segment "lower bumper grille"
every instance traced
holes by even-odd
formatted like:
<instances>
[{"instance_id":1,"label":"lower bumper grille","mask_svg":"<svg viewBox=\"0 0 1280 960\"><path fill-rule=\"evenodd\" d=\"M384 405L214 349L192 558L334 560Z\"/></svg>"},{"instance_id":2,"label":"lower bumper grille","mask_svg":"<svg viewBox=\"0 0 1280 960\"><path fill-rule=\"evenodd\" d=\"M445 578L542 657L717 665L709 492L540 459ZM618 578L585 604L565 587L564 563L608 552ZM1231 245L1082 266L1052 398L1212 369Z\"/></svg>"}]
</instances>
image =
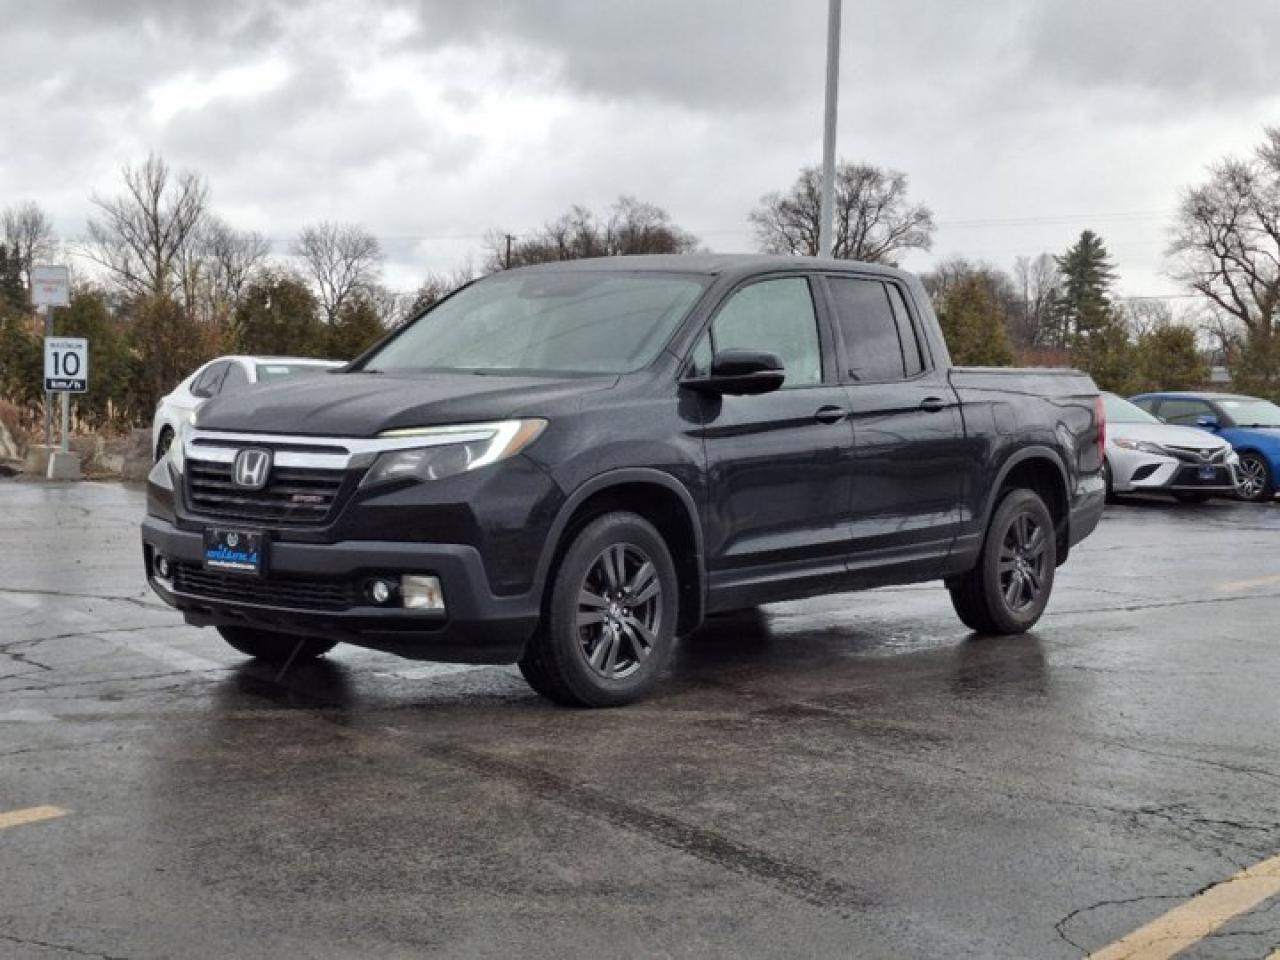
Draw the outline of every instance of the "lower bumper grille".
<instances>
[{"instance_id":1,"label":"lower bumper grille","mask_svg":"<svg viewBox=\"0 0 1280 960\"><path fill-rule=\"evenodd\" d=\"M1202 487L1229 487L1233 485L1230 473L1226 467L1215 467L1212 476L1207 478L1200 475L1200 467L1182 467L1175 475L1171 484L1175 486Z\"/></svg>"},{"instance_id":2,"label":"lower bumper grille","mask_svg":"<svg viewBox=\"0 0 1280 960\"><path fill-rule=\"evenodd\" d=\"M192 564L175 563L173 573L174 589L179 593L206 599L257 604L306 610L343 611L357 604L356 590L351 583L329 579L272 579L214 572Z\"/></svg>"}]
</instances>

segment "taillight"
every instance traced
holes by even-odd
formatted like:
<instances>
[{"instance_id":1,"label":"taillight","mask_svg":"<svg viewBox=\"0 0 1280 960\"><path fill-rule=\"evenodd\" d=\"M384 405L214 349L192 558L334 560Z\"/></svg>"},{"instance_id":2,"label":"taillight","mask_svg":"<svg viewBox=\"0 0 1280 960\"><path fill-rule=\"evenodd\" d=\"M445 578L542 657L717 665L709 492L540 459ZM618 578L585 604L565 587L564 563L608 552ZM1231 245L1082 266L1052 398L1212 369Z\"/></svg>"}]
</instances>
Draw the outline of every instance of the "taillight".
<instances>
[{"instance_id":1,"label":"taillight","mask_svg":"<svg viewBox=\"0 0 1280 960\"><path fill-rule=\"evenodd\" d=\"M1104 457L1106 438L1106 419L1105 408L1103 399L1100 395L1095 398L1095 418L1097 426L1097 438L1098 450L1100 461Z\"/></svg>"}]
</instances>

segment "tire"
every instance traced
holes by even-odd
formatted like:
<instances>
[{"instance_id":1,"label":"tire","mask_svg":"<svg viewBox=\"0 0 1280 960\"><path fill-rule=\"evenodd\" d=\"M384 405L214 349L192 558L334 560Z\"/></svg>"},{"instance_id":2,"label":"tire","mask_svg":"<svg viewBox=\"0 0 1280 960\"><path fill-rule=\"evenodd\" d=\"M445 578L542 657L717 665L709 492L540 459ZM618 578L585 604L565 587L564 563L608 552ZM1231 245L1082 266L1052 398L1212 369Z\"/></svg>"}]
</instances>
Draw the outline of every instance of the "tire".
<instances>
[{"instance_id":1,"label":"tire","mask_svg":"<svg viewBox=\"0 0 1280 960\"><path fill-rule=\"evenodd\" d=\"M228 626L217 628L224 640L238 652L274 665L282 665L287 663L300 664L314 660L325 654L335 646L335 642L270 632L248 627Z\"/></svg>"},{"instance_id":2,"label":"tire","mask_svg":"<svg viewBox=\"0 0 1280 960\"><path fill-rule=\"evenodd\" d=\"M1175 498L1181 503L1190 504L1202 504L1206 502L1211 498L1211 494L1206 492L1186 491L1179 491L1174 493Z\"/></svg>"},{"instance_id":3,"label":"tire","mask_svg":"<svg viewBox=\"0 0 1280 960\"><path fill-rule=\"evenodd\" d=\"M174 432L170 427L166 426L161 431L158 438L155 451L155 458L154 462L158 462L165 457L174 439Z\"/></svg>"},{"instance_id":4,"label":"tire","mask_svg":"<svg viewBox=\"0 0 1280 960\"><path fill-rule=\"evenodd\" d=\"M611 512L588 523L569 544L554 575L541 623L518 665L533 690L560 704L585 707L616 707L640 699L654 687L673 650L678 610L678 580L668 547L659 532L644 518L628 512Z\"/></svg>"},{"instance_id":5,"label":"tire","mask_svg":"<svg viewBox=\"0 0 1280 960\"><path fill-rule=\"evenodd\" d=\"M1275 481L1269 464L1266 458L1255 452L1247 452L1240 455L1240 462L1237 472L1240 479L1237 494L1240 499L1252 502L1269 502L1275 496Z\"/></svg>"},{"instance_id":6,"label":"tire","mask_svg":"<svg viewBox=\"0 0 1280 960\"><path fill-rule=\"evenodd\" d=\"M1111 468L1108 461L1104 458L1102 467L1102 471L1105 485L1105 503L1113 503L1117 502L1117 496L1114 491L1113 486L1113 477Z\"/></svg>"},{"instance_id":7,"label":"tire","mask_svg":"<svg viewBox=\"0 0 1280 960\"><path fill-rule=\"evenodd\" d=\"M1018 488L1009 491L998 504L989 523L979 561L972 571L950 585L953 606L961 621L977 633L991 635L1005 635L1025 632L1039 620L1051 594L1057 562L1055 529L1052 518L1042 499L1034 491Z\"/></svg>"}]
</instances>

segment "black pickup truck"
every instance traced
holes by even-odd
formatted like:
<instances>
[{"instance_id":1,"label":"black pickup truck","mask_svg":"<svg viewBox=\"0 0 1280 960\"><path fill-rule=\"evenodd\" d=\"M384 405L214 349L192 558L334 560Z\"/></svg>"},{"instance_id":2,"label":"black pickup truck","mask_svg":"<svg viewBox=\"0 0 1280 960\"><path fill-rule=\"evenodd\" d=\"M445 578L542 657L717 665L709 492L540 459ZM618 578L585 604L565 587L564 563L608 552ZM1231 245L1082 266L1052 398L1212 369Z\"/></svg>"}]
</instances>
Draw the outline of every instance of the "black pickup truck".
<instances>
[{"instance_id":1,"label":"black pickup truck","mask_svg":"<svg viewBox=\"0 0 1280 960\"><path fill-rule=\"evenodd\" d=\"M280 663L318 657L341 641L421 660L517 664L535 690L561 703L600 706L628 703L651 689L679 638L713 614L775 601L910 582L942 580L964 625L981 633L1018 633L1038 622L1068 551L1095 528L1103 508L1102 452L1105 428L1099 395L1089 378L1075 371L953 368L927 297L915 277L883 267L818 259L699 255L588 260L512 270L467 285L333 375L258 387L207 403L151 472L142 548L150 585L193 624L212 626L239 652Z\"/></svg>"}]
</instances>

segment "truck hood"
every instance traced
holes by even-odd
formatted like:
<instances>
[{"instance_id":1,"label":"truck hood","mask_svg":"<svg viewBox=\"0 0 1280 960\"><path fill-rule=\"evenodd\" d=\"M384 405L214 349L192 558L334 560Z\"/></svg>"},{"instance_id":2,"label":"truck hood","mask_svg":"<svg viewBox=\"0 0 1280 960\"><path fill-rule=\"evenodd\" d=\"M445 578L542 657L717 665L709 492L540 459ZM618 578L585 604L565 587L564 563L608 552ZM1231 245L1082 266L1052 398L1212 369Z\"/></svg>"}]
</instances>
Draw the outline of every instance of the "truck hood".
<instances>
[{"instance_id":1,"label":"truck hood","mask_svg":"<svg viewBox=\"0 0 1280 960\"><path fill-rule=\"evenodd\" d=\"M251 387L233 395L212 399L199 409L198 425L201 429L299 435L368 438L390 429L507 419L518 414L537 415L550 405L558 406L614 385L618 377L555 378L442 373L407 375L339 373Z\"/></svg>"}]
</instances>

